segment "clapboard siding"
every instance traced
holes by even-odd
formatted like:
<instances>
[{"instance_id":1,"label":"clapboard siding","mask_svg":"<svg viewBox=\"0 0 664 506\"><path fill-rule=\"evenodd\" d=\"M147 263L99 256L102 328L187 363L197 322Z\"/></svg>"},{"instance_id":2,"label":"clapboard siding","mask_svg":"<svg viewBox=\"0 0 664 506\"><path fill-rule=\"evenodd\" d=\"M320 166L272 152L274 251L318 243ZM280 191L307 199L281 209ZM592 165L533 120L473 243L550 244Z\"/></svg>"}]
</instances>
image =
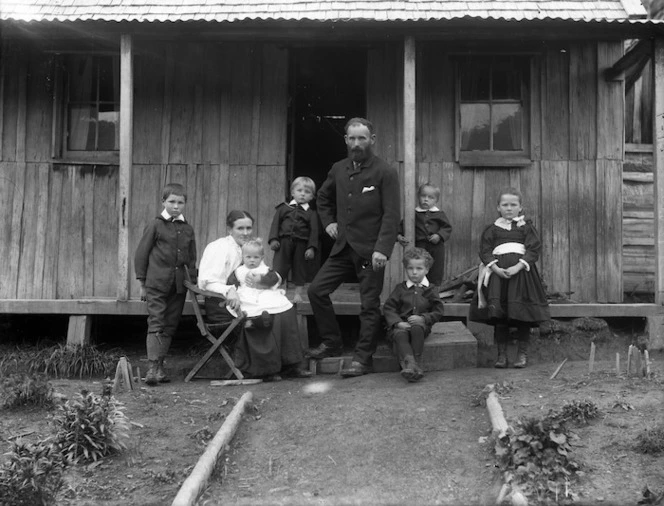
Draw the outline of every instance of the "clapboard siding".
<instances>
[{"instance_id":1,"label":"clapboard siding","mask_svg":"<svg viewBox=\"0 0 664 506\"><path fill-rule=\"evenodd\" d=\"M565 50L552 49L533 56L531 83L531 141L533 164L523 168L461 168L454 160L454 68L449 57L454 48L433 43L421 47L418 71L419 180L430 180L442 188L441 208L448 214L454 228L447 250L445 272L448 277L459 273L478 262L477 250L480 235L485 226L496 218L496 195L504 186L516 186L524 193L524 211L539 230L543 246L540 270L550 292L574 292L572 298L584 302L618 302L622 300L622 278L613 274L622 270L621 188L622 144L621 132L623 99L621 83L603 81L601 70L621 55L622 47L618 42L571 43Z\"/></svg>"}]
</instances>

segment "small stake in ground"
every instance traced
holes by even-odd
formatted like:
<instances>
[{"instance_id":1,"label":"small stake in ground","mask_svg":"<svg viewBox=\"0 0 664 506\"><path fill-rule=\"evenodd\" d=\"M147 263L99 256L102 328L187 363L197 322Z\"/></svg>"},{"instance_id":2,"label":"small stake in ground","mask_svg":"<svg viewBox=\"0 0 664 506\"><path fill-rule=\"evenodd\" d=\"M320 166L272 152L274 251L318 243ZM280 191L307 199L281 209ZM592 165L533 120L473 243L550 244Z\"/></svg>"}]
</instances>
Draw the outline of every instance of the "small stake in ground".
<instances>
[{"instance_id":1,"label":"small stake in ground","mask_svg":"<svg viewBox=\"0 0 664 506\"><path fill-rule=\"evenodd\" d=\"M626 371L628 377L631 373L632 355L633 345L628 346L627 359L627 366Z\"/></svg>"},{"instance_id":2,"label":"small stake in ground","mask_svg":"<svg viewBox=\"0 0 664 506\"><path fill-rule=\"evenodd\" d=\"M616 375L619 376L620 374L620 354L618 353L616 353L616 362L615 360L616 368Z\"/></svg>"},{"instance_id":3,"label":"small stake in ground","mask_svg":"<svg viewBox=\"0 0 664 506\"><path fill-rule=\"evenodd\" d=\"M648 350L644 350L644 361L645 363L644 368L645 378L649 378L651 374L650 367L649 352Z\"/></svg>"},{"instance_id":4,"label":"small stake in ground","mask_svg":"<svg viewBox=\"0 0 664 506\"><path fill-rule=\"evenodd\" d=\"M633 353L635 358L633 362L634 362L634 371L636 376L639 377L642 375L641 369L642 369L641 351L635 346L633 349Z\"/></svg>"},{"instance_id":5,"label":"small stake in ground","mask_svg":"<svg viewBox=\"0 0 664 506\"><path fill-rule=\"evenodd\" d=\"M562 369L566 362L567 362L568 358L565 358L550 377L550 380L553 380L559 373Z\"/></svg>"},{"instance_id":6,"label":"small stake in ground","mask_svg":"<svg viewBox=\"0 0 664 506\"><path fill-rule=\"evenodd\" d=\"M589 373L593 373L594 368L595 352L595 346L594 342L591 342L590 352L589 367Z\"/></svg>"},{"instance_id":7,"label":"small stake in ground","mask_svg":"<svg viewBox=\"0 0 664 506\"><path fill-rule=\"evenodd\" d=\"M134 384L133 379L131 373L131 366L126 357L121 357L116 368L116 372L115 377L113 384L113 391L115 392L119 387L122 383L127 390L134 390Z\"/></svg>"}]
</instances>

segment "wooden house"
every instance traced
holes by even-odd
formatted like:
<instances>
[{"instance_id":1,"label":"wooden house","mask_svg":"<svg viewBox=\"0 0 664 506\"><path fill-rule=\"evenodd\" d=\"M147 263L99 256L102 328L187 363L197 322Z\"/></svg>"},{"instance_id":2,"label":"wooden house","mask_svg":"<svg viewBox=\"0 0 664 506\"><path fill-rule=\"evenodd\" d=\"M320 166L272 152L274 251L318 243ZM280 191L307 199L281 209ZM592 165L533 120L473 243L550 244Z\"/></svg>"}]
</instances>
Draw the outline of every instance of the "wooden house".
<instances>
[{"instance_id":1,"label":"wooden house","mask_svg":"<svg viewBox=\"0 0 664 506\"><path fill-rule=\"evenodd\" d=\"M160 189L166 181L184 182L190 195L186 216L194 225L200 247L225 234L224 216L235 207L253 212L260 235L266 234L275 205L286 196L291 178L307 173L320 184L332 162L344 156L343 123L351 116L368 116L377 127L377 153L398 168L403 181L402 204L407 234L411 237L416 185L425 179L442 187L442 205L454 227L444 272L452 276L476 263L479 234L495 216L498 189L514 185L524 192L526 214L536 222L544 244L540 269L550 292L570 293L576 304L555 305L554 316L641 316L650 318L653 345L664 346L657 331L662 318L664 213L661 201L664 142L660 133L654 141L654 304L624 303L622 185L625 119L624 71L634 63L624 55L624 39L639 39L654 56L655 132L664 131L662 76L664 71L664 31L658 21L648 20L638 0L448 1L418 0L340 0L313 2L302 0L122 0L3 0L0 15L2 53L0 80L0 213L5 216L0 251L0 312L11 313L62 313L72 315L70 331L89 326L88 314L144 314L132 268L132 253L145 222L160 210ZM386 274L386 287L403 278L397 246ZM448 315L464 316L466 305L449 304Z\"/></svg>"}]
</instances>

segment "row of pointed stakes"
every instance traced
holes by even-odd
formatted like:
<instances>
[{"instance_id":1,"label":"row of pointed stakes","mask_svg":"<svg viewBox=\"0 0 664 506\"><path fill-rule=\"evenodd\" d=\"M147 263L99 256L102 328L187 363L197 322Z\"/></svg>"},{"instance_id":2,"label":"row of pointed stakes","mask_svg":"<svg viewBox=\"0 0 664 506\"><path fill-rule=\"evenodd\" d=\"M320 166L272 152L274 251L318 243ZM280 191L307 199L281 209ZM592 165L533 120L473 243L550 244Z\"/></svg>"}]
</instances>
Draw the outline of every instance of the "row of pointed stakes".
<instances>
[{"instance_id":1,"label":"row of pointed stakes","mask_svg":"<svg viewBox=\"0 0 664 506\"><path fill-rule=\"evenodd\" d=\"M630 345L627 354L627 361L626 374L629 376L634 375L638 377L644 377L649 378L651 374L650 367L651 363L649 358L649 354L648 350L639 351L638 346ZM595 350L595 343L591 343L589 363L589 371L591 374L594 370ZM620 353L616 353L615 366L617 375L621 375L621 362Z\"/></svg>"}]
</instances>

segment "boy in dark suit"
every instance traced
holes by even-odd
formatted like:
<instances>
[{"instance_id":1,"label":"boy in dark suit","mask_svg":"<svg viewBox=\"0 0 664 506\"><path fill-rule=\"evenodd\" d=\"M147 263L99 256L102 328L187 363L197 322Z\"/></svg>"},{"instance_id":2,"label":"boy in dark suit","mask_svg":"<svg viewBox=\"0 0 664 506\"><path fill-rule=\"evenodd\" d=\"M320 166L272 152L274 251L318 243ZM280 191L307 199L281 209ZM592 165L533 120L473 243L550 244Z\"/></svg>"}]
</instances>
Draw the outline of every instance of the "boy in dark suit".
<instances>
[{"instance_id":1,"label":"boy in dark suit","mask_svg":"<svg viewBox=\"0 0 664 506\"><path fill-rule=\"evenodd\" d=\"M179 184L166 184L162 194L163 211L146 228L136 250L134 261L136 276L141 286L141 301L147 301L148 325L146 344L149 367L146 377L146 383L151 386L169 381L164 371L164 360L180 320L186 297L186 291L184 285L184 269L188 269L195 274L196 254L194 230L182 215L186 202L186 194L183 186Z\"/></svg>"}]
</instances>

